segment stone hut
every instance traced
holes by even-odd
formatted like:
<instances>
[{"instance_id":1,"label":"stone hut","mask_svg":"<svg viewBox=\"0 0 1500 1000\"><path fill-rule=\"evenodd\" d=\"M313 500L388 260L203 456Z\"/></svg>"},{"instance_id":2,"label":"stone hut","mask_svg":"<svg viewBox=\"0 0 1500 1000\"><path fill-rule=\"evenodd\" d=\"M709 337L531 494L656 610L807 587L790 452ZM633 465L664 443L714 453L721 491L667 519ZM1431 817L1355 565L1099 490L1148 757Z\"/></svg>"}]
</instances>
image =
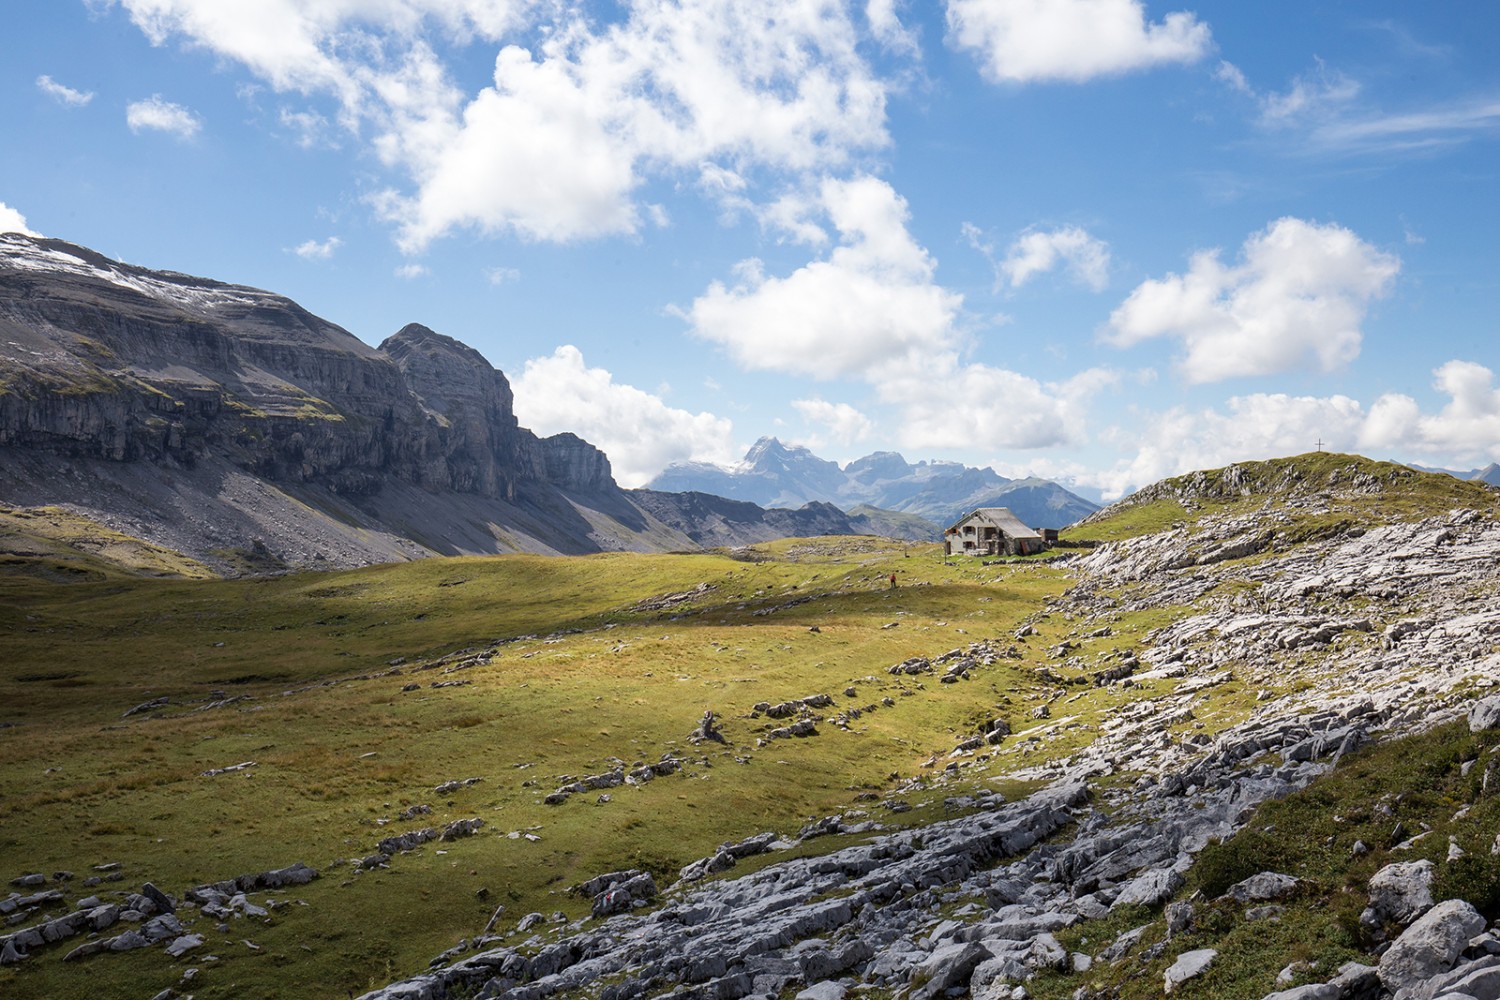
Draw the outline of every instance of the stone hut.
<instances>
[{"instance_id":1,"label":"stone hut","mask_svg":"<svg viewBox=\"0 0 1500 1000\"><path fill-rule=\"evenodd\" d=\"M976 508L944 531L944 550L946 555L973 555L977 556L1024 555L1042 551L1047 547L1042 534L1023 524L1008 508L1000 507Z\"/></svg>"}]
</instances>

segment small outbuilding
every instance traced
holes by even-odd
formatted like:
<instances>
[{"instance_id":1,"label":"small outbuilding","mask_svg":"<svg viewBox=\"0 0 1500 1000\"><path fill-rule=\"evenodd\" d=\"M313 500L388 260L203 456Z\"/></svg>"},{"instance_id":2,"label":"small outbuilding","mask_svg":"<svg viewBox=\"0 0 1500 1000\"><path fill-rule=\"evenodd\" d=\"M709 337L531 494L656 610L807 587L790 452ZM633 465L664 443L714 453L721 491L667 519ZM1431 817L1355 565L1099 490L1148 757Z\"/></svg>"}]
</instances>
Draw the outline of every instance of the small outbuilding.
<instances>
[{"instance_id":1,"label":"small outbuilding","mask_svg":"<svg viewBox=\"0 0 1500 1000\"><path fill-rule=\"evenodd\" d=\"M1041 534L1021 522L1008 508L1001 507L977 508L944 530L944 550L946 555L1025 555L1045 550L1047 546Z\"/></svg>"}]
</instances>

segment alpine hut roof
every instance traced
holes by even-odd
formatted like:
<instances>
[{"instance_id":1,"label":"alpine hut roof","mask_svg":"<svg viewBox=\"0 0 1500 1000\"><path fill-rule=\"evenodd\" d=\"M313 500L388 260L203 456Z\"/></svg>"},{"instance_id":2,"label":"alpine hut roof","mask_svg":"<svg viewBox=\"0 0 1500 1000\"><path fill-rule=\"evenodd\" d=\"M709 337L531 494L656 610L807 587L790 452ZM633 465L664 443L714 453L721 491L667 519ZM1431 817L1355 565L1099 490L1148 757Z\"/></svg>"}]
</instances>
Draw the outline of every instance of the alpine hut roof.
<instances>
[{"instance_id":1,"label":"alpine hut roof","mask_svg":"<svg viewBox=\"0 0 1500 1000\"><path fill-rule=\"evenodd\" d=\"M955 532L964 524L973 521L978 521L999 528L1006 536L1017 539L1041 539L1041 534L1023 523L1006 507L986 507L975 509L947 528L947 532Z\"/></svg>"}]
</instances>

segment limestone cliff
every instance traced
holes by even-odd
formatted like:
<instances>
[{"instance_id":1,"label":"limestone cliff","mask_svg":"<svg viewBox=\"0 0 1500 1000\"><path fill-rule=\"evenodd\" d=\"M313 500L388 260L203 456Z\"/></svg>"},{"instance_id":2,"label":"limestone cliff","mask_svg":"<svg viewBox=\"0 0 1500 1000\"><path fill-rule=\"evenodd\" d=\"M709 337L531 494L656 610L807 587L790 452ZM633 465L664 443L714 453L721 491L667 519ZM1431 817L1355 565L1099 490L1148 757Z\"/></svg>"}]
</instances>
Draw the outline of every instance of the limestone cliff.
<instances>
[{"instance_id":1,"label":"limestone cliff","mask_svg":"<svg viewBox=\"0 0 1500 1000\"><path fill-rule=\"evenodd\" d=\"M518 484L527 481L613 490L607 458L581 441L547 446L516 423L507 379L471 348L412 323L375 350L283 297L255 289L123 265L71 244L10 234L0 238L0 444L121 461L147 460L189 466L213 452L275 482L321 485L342 494L376 493L389 477L427 488L514 500Z\"/></svg>"},{"instance_id":2,"label":"limestone cliff","mask_svg":"<svg viewBox=\"0 0 1500 1000\"><path fill-rule=\"evenodd\" d=\"M685 504L659 495L649 507L615 485L607 455L571 433L541 438L517 423L510 384L475 349L418 324L408 324L376 348L282 296L263 290L125 264L63 241L3 233L0 252L0 502L23 506L64 504L110 527L233 570L238 549L282 565L349 565L430 555L529 551L553 553L692 548L697 538L734 545L814 528L845 533L863 530L849 518L792 518L755 509L738 524L699 530Z\"/></svg>"},{"instance_id":3,"label":"limestone cliff","mask_svg":"<svg viewBox=\"0 0 1500 1000\"><path fill-rule=\"evenodd\" d=\"M614 483L607 456L571 433L542 439L518 424L508 380L474 349L417 324L407 325L377 349L283 297L263 290L123 264L63 241L0 235L0 461L7 471L0 500L23 504L69 502L92 513L121 516L148 535L168 521L183 530L169 539L192 552L262 543L286 550L292 564L321 557L339 563L410 557L413 547L443 553L525 550L566 552L681 546L686 538L642 517ZM580 518L579 504L604 516ZM297 545L309 533L326 544ZM201 516L167 516L196 507ZM388 541L368 542L371 531Z\"/></svg>"}]
</instances>

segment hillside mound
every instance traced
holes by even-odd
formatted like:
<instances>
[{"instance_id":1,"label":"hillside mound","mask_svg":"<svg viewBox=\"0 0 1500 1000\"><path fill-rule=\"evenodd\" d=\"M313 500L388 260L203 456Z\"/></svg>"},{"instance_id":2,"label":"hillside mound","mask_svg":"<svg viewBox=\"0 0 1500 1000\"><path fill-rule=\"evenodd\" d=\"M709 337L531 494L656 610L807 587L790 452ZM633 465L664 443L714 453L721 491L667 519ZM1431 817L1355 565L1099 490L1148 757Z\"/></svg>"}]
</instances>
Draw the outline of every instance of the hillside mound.
<instances>
[{"instance_id":1,"label":"hillside mound","mask_svg":"<svg viewBox=\"0 0 1500 1000\"><path fill-rule=\"evenodd\" d=\"M1445 474L1421 472L1406 466L1348 454L1316 452L1283 458L1241 463L1166 479L1142 489L1068 528L1065 537L1076 541L1119 539L1174 527L1191 531L1202 528L1216 517L1255 514L1286 521L1341 520L1348 524L1409 522L1457 508L1485 509L1494 506L1498 494L1484 482L1458 480Z\"/></svg>"}]
</instances>

